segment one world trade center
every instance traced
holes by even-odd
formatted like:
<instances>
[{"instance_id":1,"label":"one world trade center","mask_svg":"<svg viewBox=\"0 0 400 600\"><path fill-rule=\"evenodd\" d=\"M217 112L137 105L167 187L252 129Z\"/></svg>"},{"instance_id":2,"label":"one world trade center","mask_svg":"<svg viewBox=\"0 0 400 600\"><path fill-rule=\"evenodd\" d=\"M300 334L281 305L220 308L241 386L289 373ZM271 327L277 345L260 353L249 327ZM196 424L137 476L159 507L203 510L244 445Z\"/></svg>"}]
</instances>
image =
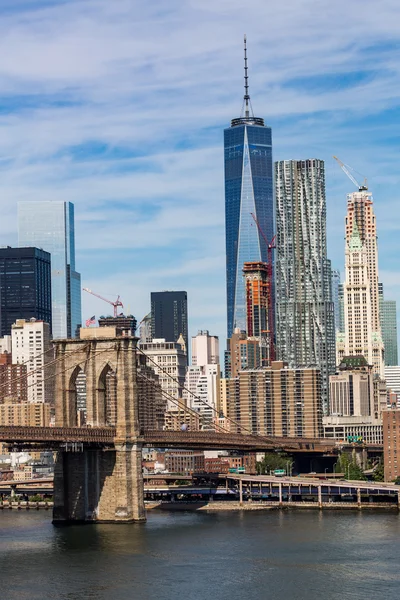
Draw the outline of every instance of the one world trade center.
<instances>
[{"instance_id":1,"label":"one world trade center","mask_svg":"<svg viewBox=\"0 0 400 600\"><path fill-rule=\"evenodd\" d=\"M261 231L268 241L272 240L274 231L273 218L273 181L271 128L265 125L263 119L254 116L249 95L246 38L244 44L245 91L241 116L232 120L230 127L224 130L225 175L225 205L226 251L227 303L227 332L229 339L235 328L246 330L246 307L245 288L242 271L244 262L255 261L267 262L267 245Z\"/></svg>"}]
</instances>

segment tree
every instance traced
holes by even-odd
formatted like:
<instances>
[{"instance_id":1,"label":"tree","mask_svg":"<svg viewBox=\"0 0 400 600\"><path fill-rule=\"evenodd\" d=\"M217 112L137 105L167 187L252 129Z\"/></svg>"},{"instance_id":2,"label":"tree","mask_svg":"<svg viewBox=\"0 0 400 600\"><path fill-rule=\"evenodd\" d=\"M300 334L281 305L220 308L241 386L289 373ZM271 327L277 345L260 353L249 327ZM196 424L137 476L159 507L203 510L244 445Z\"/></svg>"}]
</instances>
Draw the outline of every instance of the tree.
<instances>
[{"instance_id":1,"label":"tree","mask_svg":"<svg viewBox=\"0 0 400 600\"><path fill-rule=\"evenodd\" d=\"M351 480L366 480L366 476L364 474L362 470L355 461L351 460L350 456L346 453L342 453L339 458L338 463L336 467L336 472L340 472L344 473L345 478Z\"/></svg>"},{"instance_id":2,"label":"tree","mask_svg":"<svg viewBox=\"0 0 400 600\"><path fill-rule=\"evenodd\" d=\"M258 474L268 474L276 469L284 469L286 472L289 462L289 467L291 462L291 457L284 453L267 452L262 461L257 462L256 468Z\"/></svg>"},{"instance_id":3,"label":"tree","mask_svg":"<svg viewBox=\"0 0 400 600\"><path fill-rule=\"evenodd\" d=\"M373 480L379 482L383 482L384 480L384 466L381 462L376 468L373 473Z\"/></svg>"}]
</instances>

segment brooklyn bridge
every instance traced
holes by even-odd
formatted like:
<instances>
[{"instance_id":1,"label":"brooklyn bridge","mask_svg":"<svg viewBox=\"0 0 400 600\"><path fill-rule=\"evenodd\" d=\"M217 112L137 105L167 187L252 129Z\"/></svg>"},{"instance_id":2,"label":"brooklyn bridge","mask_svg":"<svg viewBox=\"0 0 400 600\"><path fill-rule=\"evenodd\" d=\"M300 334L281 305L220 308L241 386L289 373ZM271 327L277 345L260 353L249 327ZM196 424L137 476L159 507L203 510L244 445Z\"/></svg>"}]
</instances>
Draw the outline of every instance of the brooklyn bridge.
<instances>
[{"instance_id":1,"label":"brooklyn bridge","mask_svg":"<svg viewBox=\"0 0 400 600\"><path fill-rule=\"evenodd\" d=\"M144 447L215 450L263 451L275 450L314 455L337 454L335 440L319 439L266 437L245 432L211 431L167 430L150 428L143 417L144 405L138 400L137 338L131 336L107 337L106 332L94 329L91 337L55 341L54 377L55 385L55 427L0 427L0 442L8 443L10 448L47 448L57 452L54 480L54 498L53 521L57 523L80 522L139 522L145 520L144 489L142 470L142 451ZM78 427L76 381L79 372L86 374L86 400L87 424ZM105 379L108 372L115 373L116 407L113 427L109 425Z\"/></svg>"}]
</instances>

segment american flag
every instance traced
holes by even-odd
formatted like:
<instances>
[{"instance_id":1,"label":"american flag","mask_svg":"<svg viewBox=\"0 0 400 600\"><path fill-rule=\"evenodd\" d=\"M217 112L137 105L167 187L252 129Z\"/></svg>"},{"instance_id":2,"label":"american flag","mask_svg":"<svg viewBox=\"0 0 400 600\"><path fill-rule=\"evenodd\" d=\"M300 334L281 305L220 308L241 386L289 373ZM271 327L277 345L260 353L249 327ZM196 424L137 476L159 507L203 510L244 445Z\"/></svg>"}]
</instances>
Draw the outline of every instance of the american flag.
<instances>
[{"instance_id":1,"label":"american flag","mask_svg":"<svg viewBox=\"0 0 400 600\"><path fill-rule=\"evenodd\" d=\"M95 316L90 317L92 318L86 320L86 327L88 327L93 324L95 323Z\"/></svg>"}]
</instances>

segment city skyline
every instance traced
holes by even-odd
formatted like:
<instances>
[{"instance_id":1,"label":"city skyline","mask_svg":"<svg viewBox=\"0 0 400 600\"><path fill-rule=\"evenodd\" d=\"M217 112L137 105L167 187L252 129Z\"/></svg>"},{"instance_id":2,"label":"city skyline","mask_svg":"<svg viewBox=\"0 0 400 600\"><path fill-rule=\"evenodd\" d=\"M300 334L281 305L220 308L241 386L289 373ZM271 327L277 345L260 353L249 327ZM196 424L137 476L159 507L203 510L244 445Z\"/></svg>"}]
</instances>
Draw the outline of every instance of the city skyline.
<instances>
[{"instance_id":1,"label":"city skyline","mask_svg":"<svg viewBox=\"0 0 400 600\"><path fill-rule=\"evenodd\" d=\"M9 83L3 89L6 114L1 122L2 196L6 201L0 232L3 244L16 245L16 200L58 199L76 203L77 262L84 284L104 294L120 294L126 306L139 320L149 311L148 292L165 289L187 289L190 300L190 335L202 327L225 339L224 232L223 218L222 131L237 112L237 94L242 82L242 35L246 31L251 52L252 98L257 114L264 116L274 132L274 160L295 159L313 155L325 160L327 169L328 253L334 267L344 272L342 223L346 208L346 195L353 187L330 157L333 153L367 175L375 200L379 232L380 280L384 283L386 299L399 299L396 259L399 244L391 218L396 206L396 164L392 155L398 107L388 41L398 35L387 16L392 4L384 2L377 17L368 2L351 30L352 48L348 49L348 25L336 12L317 16L313 24L305 23L301 33L295 27L302 14L294 4L291 14L272 13L273 35L266 36L261 25L266 8L260 3L256 19L234 25L227 41L222 43L212 20L220 26L226 14L216 6L202 12L197 5L188 10L187 19L197 17L198 29L186 55L178 54L158 26L154 29L161 37L153 58L150 51L123 21L133 17L128 6L117 14L99 2L94 27L105 28L113 39L132 40L126 50L120 45L93 52L77 65L60 57L72 31L60 25L66 15L73 20L76 39L98 48L98 42L85 28L81 8L42 6L27 20L28 9L8 7L6 1L5 27L14 30L19 49L11 66L3 56L1 71ZM107 313L106 304L85 296L83 318ZM329 20L331 30L342 35L321 40L316 33ZM21 59L35 39L35 52L28 72ZM298 43L296 53L302 59L294 61L293 49L279 41L292 35ZM58 33L39 43L39 30L43 23ZM130 97L141 80L140 112ZM129 61L123 70L114 68L120 57ZM167 68L149 74L157 60ZM154 17L155 7L146 9L143 19ZM200 170L203 174L197 187L192 184ZM360 146L359 138L367 135L369 144ZM40 59L44 53L58 63ZM157 145L149 141L156 130ZM180 39L176 24L171 31ZM167 19L172 21L174 4ZM138 42L143 54L135 50ZM151 99L155 85L158 93Z\"/></svg>"}]
</instances>

